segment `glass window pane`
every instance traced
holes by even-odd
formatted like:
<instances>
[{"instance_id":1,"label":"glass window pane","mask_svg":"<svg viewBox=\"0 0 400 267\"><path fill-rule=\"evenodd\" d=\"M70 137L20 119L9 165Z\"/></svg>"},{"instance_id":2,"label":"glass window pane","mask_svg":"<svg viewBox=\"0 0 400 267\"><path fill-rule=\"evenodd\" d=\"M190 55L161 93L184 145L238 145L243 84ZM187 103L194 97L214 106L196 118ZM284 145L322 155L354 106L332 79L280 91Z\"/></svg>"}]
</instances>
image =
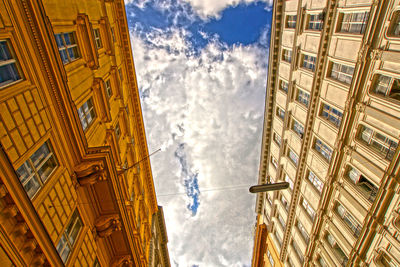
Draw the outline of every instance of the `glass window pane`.
<instances>
[{"instance_id":1,"label":"glass window pane","mask_svg":"<svg viewBox=\"0 0 400 267\"><path fill-rule=\"evenodd\" d=\"M40 165L42 160L47 157L50 153L50 151L46 143L44 143L38 150L34 152L30 159L32 160L32 164L33 163L35 168L39 166Z\"/></svg>"},{"instance_id":2,"label":"glass window pane","mask_svg":"<svg viewBox=\"0 0 400 267\"><path fill-rule=\"evenodd\" d=\"M40 169L38 169L38 173L43 183L44 182L45 182L50 175L56 167L57 165L57 163L54 157L52 156L50 156L46 162L42 165Z\"/></svg>"}]
</instances>

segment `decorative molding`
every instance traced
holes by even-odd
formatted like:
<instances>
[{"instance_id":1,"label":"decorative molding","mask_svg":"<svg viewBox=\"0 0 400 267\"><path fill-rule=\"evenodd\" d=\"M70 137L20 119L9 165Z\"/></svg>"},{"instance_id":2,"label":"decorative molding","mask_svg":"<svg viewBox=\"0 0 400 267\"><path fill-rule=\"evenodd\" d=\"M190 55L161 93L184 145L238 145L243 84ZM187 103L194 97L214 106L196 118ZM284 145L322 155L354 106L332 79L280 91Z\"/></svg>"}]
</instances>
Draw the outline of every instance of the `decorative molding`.
<instances>
[{"instance_id":1,"label":"decorative molding","mask_svg":"<svg viewBox=\"0 0 400 267\"><path fill-rule=\"evenodd\" d=\"M77 18L75 22L77 26L77 36L80 43L80 50L84 59L85 59L87 66L92 69L97 69L99 66L98 53L96 47L92 25L89 20L88 14L79 13Z\"/></svg>"},{"instance_id":2,"label":"decorative molding","mask_svg":"<svg viewBox=\"0 0 400 267\"><path fill-rule=\"evenodd\" d=\"M76 185L84 186L88 186L93 185L98 182L105 181L107 178L105 171L104 166L102 161L86 161L81 163L74 168L74 173L72 177L77 183Z\"/></svg>"},{"instance_id":3,"label":"decorative molding","mask_svg":"<svg viewBox=\"0 0 400 267\"><path fill-rule=\"evenodd\" d=\"M106 94L106 91L105 84L102 78L94 78L92 87L94 92L95 100L95 107L98 112L100 112L100 119L104 122L110 122L112 121L112 117L111 117L109 100Z\"/></svg>"}]
</instances>

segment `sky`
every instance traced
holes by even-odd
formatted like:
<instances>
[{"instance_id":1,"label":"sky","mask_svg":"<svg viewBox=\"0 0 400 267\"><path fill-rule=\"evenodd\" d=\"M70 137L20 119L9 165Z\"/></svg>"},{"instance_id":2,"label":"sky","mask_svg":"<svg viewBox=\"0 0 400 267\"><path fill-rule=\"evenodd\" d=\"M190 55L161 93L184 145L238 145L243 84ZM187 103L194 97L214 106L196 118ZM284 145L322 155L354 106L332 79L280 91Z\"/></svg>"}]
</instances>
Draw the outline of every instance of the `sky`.
<instances>
[{"instance_id":1,"label":"sky","mask_svg":"<svg viewBox=\"0 0 400 267\"><path fill-rule=\"evenodd\" d=\"M248 192L249 186L257 183L265 98L272 0L256 1L246 0L125 0L128 20L149 150L150 152L162 149L150 158L158 202L163 207L169 241L168 246L172 267L251 266L254 226L256 221L255 196Z\"/></svg>"}]
</instances>

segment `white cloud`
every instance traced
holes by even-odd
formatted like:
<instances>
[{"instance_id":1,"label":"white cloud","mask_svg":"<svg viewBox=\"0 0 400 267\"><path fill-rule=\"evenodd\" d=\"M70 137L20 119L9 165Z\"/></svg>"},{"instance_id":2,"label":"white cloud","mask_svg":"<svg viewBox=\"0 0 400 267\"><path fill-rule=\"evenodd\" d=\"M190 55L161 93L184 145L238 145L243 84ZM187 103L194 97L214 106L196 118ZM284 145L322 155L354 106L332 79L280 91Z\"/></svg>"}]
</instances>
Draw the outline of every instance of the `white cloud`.
<instances>
[{"instance_id":1,"label":"white cloud","mask_svg":"<svg viewBox=\"0 0 400 267\"><path fill-rule=\"evenodd\" d=\"M241 3L250 4L254 2L263 2L267 3L266 9L270 11L273 4L273 0L176 0L181 4L188 3L192 7L194 11L201 19L206 20L213 18L219 18L223 10L228 7L232 6L236 6ZM174 5L171 0L166 0L153 3L157 9L166 11L171 9ZM147 3L152 3L152 0L124 0L126 5L133 4L139 8L143 9ZM176 16L183 15L190 19L193 15L186 13L186 11L182 11L175 10Z\"/></svg>"},{"instance_id":2,"label":"white cloud","mask_svg":"<svg viewBox=\"0 0 400 267\"><path fill-rule=\"evenodd\" d=\"M244 3L249 4L253 2L257 2L259 0L182 0L180 1L189 2L190 4L194 10L202 19L206 19L212 17L217 17L217 19L220 15L221 11L230 6L235 6L241 3ZM261 1L265 2L269 5L267 6L272 6L273 2L273 0L261 0Z\"/></svg>"},{"instance_id":3,"label":"white cloud","mask_svg":"<svg viewBox=\"0 0 400 267\"><path fill-rule=\"evenodd\" d=\"M169 239L169 251L172 263L176 262L182 267L197 265L202 267L225 266L242 266L250 263L253 242L252 229L255 222L254 204L255 197L249 194L247 186L256 183L264 106L266 77L266 61L268 54L256 46L238 46L228 47L214 40L198 54L194 53L193 49L187 39L188 31L174 29L169 35L157 30L147 34L144 41L132 32L133 50L139 86L146 96L142 100L142 104L150 152L163 147L163 151L151 157L153 173L159 204L163 205ZM184 180L181 164L174 155L179 146L184 143L188 173L197 173L200 190L200 203L195 217L186 207L194 201L184 194L161 196L170 193L185 193ZM202 190L236 186L247 185L239 189L221 191L217 190L201 192Z\"/></svg>"}]
</instances>

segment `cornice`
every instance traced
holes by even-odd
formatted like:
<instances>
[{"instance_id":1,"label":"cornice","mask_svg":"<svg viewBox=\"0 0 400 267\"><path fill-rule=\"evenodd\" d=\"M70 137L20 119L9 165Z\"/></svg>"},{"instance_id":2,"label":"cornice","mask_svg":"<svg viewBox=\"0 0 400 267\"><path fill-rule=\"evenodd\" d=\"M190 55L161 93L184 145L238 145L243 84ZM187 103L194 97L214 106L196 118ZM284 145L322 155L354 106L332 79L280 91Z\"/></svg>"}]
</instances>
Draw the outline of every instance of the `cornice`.
<instances>
[{"instance_id":1,"label":"cornice","mask_svg":"<svg viewBox=\"0 0 400 267\"><path fill-rule=\"evenodd\" d=\"M275 101L274 95L275 95L278 71L279 71L278 64L279 60L280 42L282 27L284 19L282 15L283 11L283 0L274 1L274 8L272 20L274 23L271 31L268 74L266 92L266 98L264 116L264 121L262 139L262 143L260 160L259 171L258 184L264 184L266 181L267 171L269 164L268 158L270 154L271 135L272 131L273 109ZM255 210L257 214L261 214L264 200L265 200L265 193L257 194L256 201Z\"/></svg>"},{"instance_id":2,"label":"cornice","mask_svg":"<svg viewBox=\"0 0 400 267\"><path fill-rule=\"evenodd\" d=\"M120 30L121 42L121 47L124 57L124 62L128 74L127 76L129 92L128 97L132 100L134 111L133 115L136 120L137 132L140 141L138 144L142 158L143 158L149 155L146 136L143 119L143 116L141 108L139 92L138 88L132 51L129 32L126 15L125 6L123 0L115 0L114 4L116 8L118 25ZM147 191L150 195L149 197L151 205L151 214L157 210L157 203L156 196L152 174L150 159L148 158L142 162L142 168L140 169L146 172L145 178L146 178Z\"/></svg>"}]
</instances>

